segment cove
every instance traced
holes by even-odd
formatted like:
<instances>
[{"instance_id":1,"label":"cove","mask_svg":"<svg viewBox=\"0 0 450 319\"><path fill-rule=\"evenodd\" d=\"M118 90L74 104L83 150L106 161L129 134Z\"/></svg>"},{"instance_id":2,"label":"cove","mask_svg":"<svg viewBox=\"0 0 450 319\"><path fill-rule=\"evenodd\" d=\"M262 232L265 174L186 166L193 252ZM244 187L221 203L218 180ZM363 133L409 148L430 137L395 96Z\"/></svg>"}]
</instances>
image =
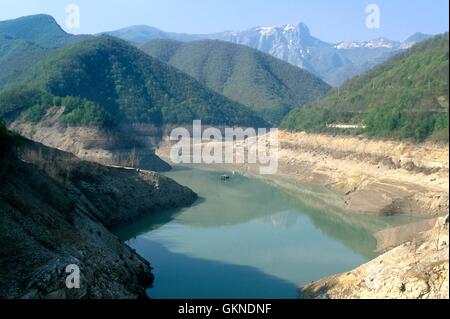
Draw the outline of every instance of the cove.
<instances>
[{"instance_id":1,"label":"cove","mask_svg":"<svg viewBox=\"0 0 450 319\"><path fill-rule=\"evenodd\" d=\"M353 214L347 213L334 204L333 194L323 189L306 186L297 187L296 192L287 192L258 179L234 174L228 182L219 181L223 171L209 171L193 167L176 167L168 176L189 187L199 194L200 198L192 207L164 212L145 218L134 224L119 230L117 235L151 263L155 277L154 285L147 292L151 298L187 299L208 298L298 298L298 287L327 276L348 271L376 257L376 243L373 232L406 222L405 217L384 217Z\"/></svg>"}]
</instances>

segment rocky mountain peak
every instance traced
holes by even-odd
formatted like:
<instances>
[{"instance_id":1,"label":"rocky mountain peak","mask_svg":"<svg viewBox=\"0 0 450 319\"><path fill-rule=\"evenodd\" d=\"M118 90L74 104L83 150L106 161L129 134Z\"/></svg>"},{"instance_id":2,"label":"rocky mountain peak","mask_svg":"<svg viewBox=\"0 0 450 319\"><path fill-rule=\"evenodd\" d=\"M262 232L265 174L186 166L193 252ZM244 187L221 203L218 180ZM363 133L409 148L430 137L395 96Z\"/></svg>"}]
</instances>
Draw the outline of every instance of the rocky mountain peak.
<instances>
[{"instance_id":1,"label":"rocky mountain peak","mask_svg":"<svg viewBox=\"0 0 450 319\"><path fill-rule=\"evenodd\" d=\"M285 33L286 32L295 32L303 35L307 35L310 36L310 30L306 24L302 22L298 22L296 23L283 25Z\"/></svg>"},{"instance_id":2,"label":"rocky mountain peak","mask_svg":"<svg viewBox=\"0 0 450 319\"><path fill-rule=\"evenodd\" d=\"M293 23L274 26L258 27L252 30L258 32L261 36L282 35L295 35L300 36L307 37L311 36L310 31L306 24L302 22L296 22L298 23Z\"/></svg>"}]
</instances>

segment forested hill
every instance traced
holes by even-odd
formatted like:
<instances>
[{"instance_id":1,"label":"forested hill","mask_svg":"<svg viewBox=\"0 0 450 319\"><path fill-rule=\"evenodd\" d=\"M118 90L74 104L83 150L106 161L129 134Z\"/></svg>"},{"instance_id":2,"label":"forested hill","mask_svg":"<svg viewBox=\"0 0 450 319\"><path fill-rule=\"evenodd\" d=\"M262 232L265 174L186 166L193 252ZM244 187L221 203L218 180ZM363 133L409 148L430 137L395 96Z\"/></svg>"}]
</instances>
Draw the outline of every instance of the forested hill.
<instances>
[{"instance_id":1,"label":"forested hill","mask_svg":"<svg viewBox=\"0 0 450 319\"><path fill-rule=\"evenodd\" d=\"M193 78L162 62L149 56L126 42L109 36L100 36L93 39L71 45L54 51L31 68L29 72L11 88L0 95L0 117L9 119L20 116L29 121L40 121L52 107L64 106L64 112L61 116L61 121L71 125L92 125L113 126L120 122L162 124L190 124L195 119L200 119L206 124L254 126L263 127L268 125L247 108L220 95L205 87Z\"/></svg>"},{"instance_id":2,"label":"forested hill","mask_svg":"<svg viewBox=\"0 0 450 319\"><path fill-rule=\"evenodd\" d=\"M18 78L26 71L27 71L32 64L45 56L48 50L38 45L22 40L3 35L0 34L0 89L1 89Z\"/></svg>"},{"instance_id":3,"label":"forested hill","mask_svg":"<svg viewBox=\"0 0 450 319\"><path fill-rule=\"evenodd\" d=\"M193 77L215 91L254 110L259 114L272 123L279 124L280 120L293 108L303 106L325 96L327 92L331 89L329 85L317 77L302 69L255 49L249 47L216 40L203 40L184 43L171 40L155 40L141 46L142 50L152 56L170 64Z\"/></svg>"},{"instance_id":4,"label":"forested hill","mask_svg":"<svg viewBox=\"0 0 450 319\"><path fill-rule=\"evenodd\" d=\"M43 14L26 16L11 20L0 21L0 35L6 36L34 43L40 46L48 48L59 47L72 43L79 42L93 37L89 35L73 35L65 32L58 24L52 16Z\"/></svg>"},{"instance_id":5,"label":"forested hill","mask_svg":"<svg viewBox=\"0 0 450 319\"><path fill-rule=\"evenodd\" d=\"M341 87L332 91L326 98L303 109L296 109L287 116L282 125L285 129L319 132L333 131L342 132L342 129L336 128L336 124L354 125L360 129L349 129L355 133L365 133L371 136L391 138L413 138L419 140L430 138L439 141L448 141L449 79L449 34L445 33L416 45L407 51L392 58L388 61L363 75L347 82Z\"/></svg>"}]
</instances>

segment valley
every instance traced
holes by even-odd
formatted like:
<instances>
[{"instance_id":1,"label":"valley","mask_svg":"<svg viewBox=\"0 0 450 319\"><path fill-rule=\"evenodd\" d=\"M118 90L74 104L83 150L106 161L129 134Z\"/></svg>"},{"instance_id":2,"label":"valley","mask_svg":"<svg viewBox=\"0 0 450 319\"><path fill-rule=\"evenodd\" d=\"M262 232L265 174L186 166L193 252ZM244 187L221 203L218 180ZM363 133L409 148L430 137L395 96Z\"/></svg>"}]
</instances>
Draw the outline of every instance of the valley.
<instances>
[{"instance_id":1,"label":"valley","mask_svg":"<svg viewBox=\"0 0 450 319\"><path fill-rule=\"evenodd\" d=\"M412 218L405 216L370 216L366 215L352 216L339 207L339 196L320 187L312 187L306 184L297 185L297 193L290 192L274 184L264 182L255 177L236 174L231 176L229 181L221 182L219 178L226 170L200 165L174 166L173 170L166 175L191 188L200 196L199 201L191 207L171 211L169 216L163 217L151 216L118 231L119 237L146 259L151 260L155 276L153 287L146 291L149 296L156 299L189 298L261 298L266 299L297 298L299 294L298 288L320 278L347 270L366 262L377 255L374 231L408 223Z\"/></svg>"},{"instance_id":2,"label":"valley","mask_svg":"<svg viewBox=\"0 0 450 319\"><path fill-rule=\"evenodd\" d=\"M52 16L40 14L0 22L0 241L0 293L0 299L193 299L197 298L266 299L366 299L375 298L448 299L448 213L449 209L448 84L448 33L432 36L419 32L402 42L381 38L365 41L324 42L313 36L304 22L211 34L168 33L149 26L133 26L96 35L75 35L65 32ZM208 148L210 158L217 148L232 149L231 157L241 155L245 161L226 164L222 160L193 164L173 162L175 140L168 140L172 132L184 132L190 138L200 120L207 132L200 141L194 140L192 150ZM259 155L274 152L273 171L263 174L258 163L250 161L250 145L258 146ZM219 138L225 130L274 130L260 145L253 136ZM65 283L67 265L76 265L81 270L81 289L70 289ZM178 158L192 157L190 143L187 154L176 148Z\"/></svg>"}]
</instances>

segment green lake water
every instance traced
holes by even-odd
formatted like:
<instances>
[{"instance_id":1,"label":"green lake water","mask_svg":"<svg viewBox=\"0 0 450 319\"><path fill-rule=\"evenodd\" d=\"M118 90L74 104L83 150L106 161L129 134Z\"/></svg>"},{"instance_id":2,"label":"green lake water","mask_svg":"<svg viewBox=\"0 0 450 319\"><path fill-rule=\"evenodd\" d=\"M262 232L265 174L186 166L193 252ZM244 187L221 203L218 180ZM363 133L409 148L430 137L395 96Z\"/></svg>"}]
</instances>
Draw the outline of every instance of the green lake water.
<instances>
[{"instance_id":1,"label":"green lake water","mask_svg":"<svg viewBox=\"0 0 450 319\"><path fill-rule=\"evenodd\" d=\"M335 195L322 189L298 186L297 191L288 193L279 188L255 178L233 175L228 182L220 182L220 176L223 172L179 167L166 175L189 187L199 194L200 199L191 207L160 213L156 216L150 216L117 232L120 238L151 262L155 279L153 287L147 291L150 298L298 298L298 287L326 276L351 270L375 257L376 241L372 234L378 230L405 222L404 218L392 217L378 217L346 213L333 204Z\"/></svg>"}]
</instances>

